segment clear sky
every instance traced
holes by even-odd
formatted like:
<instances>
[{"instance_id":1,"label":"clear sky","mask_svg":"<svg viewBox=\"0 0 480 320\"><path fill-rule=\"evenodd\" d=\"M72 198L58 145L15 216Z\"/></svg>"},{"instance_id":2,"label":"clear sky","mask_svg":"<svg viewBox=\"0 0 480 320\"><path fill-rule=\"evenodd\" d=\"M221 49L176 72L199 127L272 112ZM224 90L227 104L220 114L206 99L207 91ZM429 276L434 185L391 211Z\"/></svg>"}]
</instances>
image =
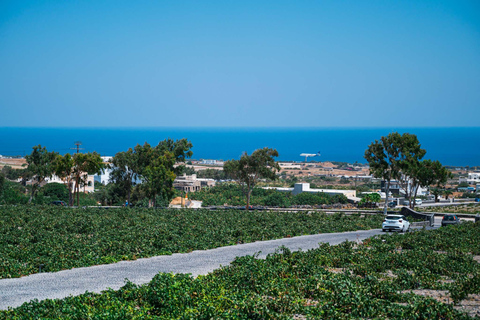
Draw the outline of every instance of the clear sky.
<instances>
[{"instance_id":1,"label":"clear sky","mask_svg":"<svg viewBox=\"0 0 480 320\"><path fill-rule=\"evenodd\" d=\"M41 127L137 127L141 126L218 127L361 127L480 126L480 1L418 1L346 1L340 0L318 1L226 1L40 1L0 0L0 126Z\"/></svg>"}]
</instances>

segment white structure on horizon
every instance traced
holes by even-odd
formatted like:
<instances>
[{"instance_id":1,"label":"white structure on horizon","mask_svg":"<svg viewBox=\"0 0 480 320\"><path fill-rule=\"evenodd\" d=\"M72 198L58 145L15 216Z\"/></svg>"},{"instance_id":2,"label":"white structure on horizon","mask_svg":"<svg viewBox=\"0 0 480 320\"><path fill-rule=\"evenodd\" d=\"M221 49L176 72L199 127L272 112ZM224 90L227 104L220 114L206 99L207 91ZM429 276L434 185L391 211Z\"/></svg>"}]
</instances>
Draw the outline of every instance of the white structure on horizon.
<instances>
[{"instance_id":1,"label":"white structure on horizon","mask_svg":"<svg viewBox=\"0 0 480 320\"><path fill-rule=\"evenodd\" d=\"M109 183L110 175L110 174L112 170L109 168L108 168L104 170L103 171L100 175L96 175L94 176L94 180L101 183L105 185ZM103 163L109 164L111 161L113 157L111 156L102 156Z\"/></svg>"},{"instance_id":2,"label":"white structure on horizon","mask_svg":"<svg viewBox=\"0 0 480 320\"><path fill-rule=\"evenodd\" d=\"M200 164L211 165L223 166L224 162L220 160L208 159L202 159L200 163Z\"/></svg>"},{"instance_id":3,"label":"white structure on horizon","mask_svg":"<svg viewBox=\"0 0 480 320\"><path fill-rule=\"evenodd\" d=\"M342 194L346 196L350 200L356 202L360 201L361 199L356 197L356 190L347 190L325 189L314 189L310 188L310 183L295 183L294 188L271 187L263 187L263 189L276 189L277 191L290 192L294 195L299 194L303 192L316 193L325 193L329 195L338 195Z\"/></svg>"}]
</instances>

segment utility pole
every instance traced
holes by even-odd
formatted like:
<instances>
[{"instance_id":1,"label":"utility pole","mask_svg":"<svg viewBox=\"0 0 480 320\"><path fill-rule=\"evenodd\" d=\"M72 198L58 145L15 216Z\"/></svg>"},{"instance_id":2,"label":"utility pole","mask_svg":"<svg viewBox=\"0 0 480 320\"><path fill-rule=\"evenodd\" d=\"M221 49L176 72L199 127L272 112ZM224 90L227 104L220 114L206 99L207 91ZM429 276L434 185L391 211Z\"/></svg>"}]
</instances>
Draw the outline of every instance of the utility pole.
<instances>
[{"instance_id":1,"label":"utility pole","mask_svg":"<svg viewBox=\"0 0 480 320\"><path fill-rule=\"evenodd\" d=\"M77 155L79 152L79 150L83 150L85 148L81 148L79 147L83 144L82 143L81 141L75 141L74 143L76 146L76 148L69 148L72 150L76 150Z\"/></svg>"}]
</instances>

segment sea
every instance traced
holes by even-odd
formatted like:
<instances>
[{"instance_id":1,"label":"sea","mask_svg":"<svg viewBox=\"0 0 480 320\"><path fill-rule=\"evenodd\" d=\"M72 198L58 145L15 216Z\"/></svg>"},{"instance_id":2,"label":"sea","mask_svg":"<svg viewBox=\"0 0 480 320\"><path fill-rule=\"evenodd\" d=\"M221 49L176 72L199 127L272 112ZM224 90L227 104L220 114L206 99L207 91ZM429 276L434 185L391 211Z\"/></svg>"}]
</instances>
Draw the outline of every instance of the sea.
<instances>
[{"instance_id":1,"label":"sea","mask_svg":"<svg viewBox=\"0 0 480 320\"><path fill-rule=\"evenodd\" d=\"M237 159L245 152L250 153L259 148L267 147L276 149L279 154L278 161L304 161L303 153L320 153L320 156L308 158L308 161L333 161L353 163L365 163L364 153L369 144L392 132L416 134L422 146L427 152L424 159L438 160L445 166L480 166L480 127L416 128L259 128L183 128L179 127L167 128L38 128L3 127L0 130L0 156L24 156L30 153L33 146L40 145L44 146L50 151L55 151L61 154L76 152L76 142L79 142L80 152L97 152L104 156L112 156L121 151L125 151L146 142L153 146L166 138L179 139L186 138L193 143L193 159L211 159L224 160Z\"/></svg>"}]
</instances>

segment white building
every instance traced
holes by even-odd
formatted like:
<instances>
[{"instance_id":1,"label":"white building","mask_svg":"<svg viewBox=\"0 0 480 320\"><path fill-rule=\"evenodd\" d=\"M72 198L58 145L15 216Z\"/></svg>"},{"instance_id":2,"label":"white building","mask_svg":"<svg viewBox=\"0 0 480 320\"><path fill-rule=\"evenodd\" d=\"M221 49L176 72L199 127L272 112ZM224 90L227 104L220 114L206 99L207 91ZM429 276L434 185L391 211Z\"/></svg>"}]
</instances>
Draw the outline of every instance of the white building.
<instances>
[{"instance_id":1,"label":"white building","mask_svg":"<svg viewBox=\"0 0 480 320\"><path fill-rule=\"evenodd\" d=\"M269 187L262 187L265 189L276 189L277 191L290 192L294 195L304 192L315 193L325 193L329 195L339 195L343 194L350 200L355 201L359 201L360 199L356 197L356 190L347 190L325 189L314 189L310 188L310 183L295 183L294 188Z\"/></svg>"},{"instance_id":2,"label":"white building","mask_svg":"<svg viewBox=\"0 0 480 320\"><path fill-rule=\"evenodd\" d=\"M215 160L209 159L202 159L200 163L201 164L208 165L223 166L224 162L222 161Z\"/></svg>"},{"instance_id":3,"label":"white building","mask_svg":"<svg viewBox=\"0 0 480 320\"><path fill-rule=\"evenodd\" d=\"M94 176L92 175L87 175L87 181L85 185L81 185L80 187L80 191L82 192L86 192L90 193L94 192ZM45 180L46 183L57 183L64 184L66 183L59 178L60 177L53 175L55 176L49 177L51 178L47 177ZM72 190L76 189L75 188L75 181L73 181L72 180L73 184Z\"/></svg>"},{"instance_id":4,"label":"white building","mask_svg":"<svg viewBox=\"0 0 480 320\"><path fill-rule=\"evenodd\" d=\"M465 181L469 184L476 184L480 183L480 173L476 172L472 173L468 173L467 181Z\"/></svg>"},{"instance_id":5,"label":"white building","mask_svg":"<svg viewBox=\"0 0 480 320\"><path fill-rule=\"evenodd\" d=\"M110 174L112 170L110 168L106 168L100 175L95 175L94 180L101 183L105 185L109 183L110 175ZM111 162L112 156L102 156L103 163L108 164Z\"/></svg>"}]
</instances>

